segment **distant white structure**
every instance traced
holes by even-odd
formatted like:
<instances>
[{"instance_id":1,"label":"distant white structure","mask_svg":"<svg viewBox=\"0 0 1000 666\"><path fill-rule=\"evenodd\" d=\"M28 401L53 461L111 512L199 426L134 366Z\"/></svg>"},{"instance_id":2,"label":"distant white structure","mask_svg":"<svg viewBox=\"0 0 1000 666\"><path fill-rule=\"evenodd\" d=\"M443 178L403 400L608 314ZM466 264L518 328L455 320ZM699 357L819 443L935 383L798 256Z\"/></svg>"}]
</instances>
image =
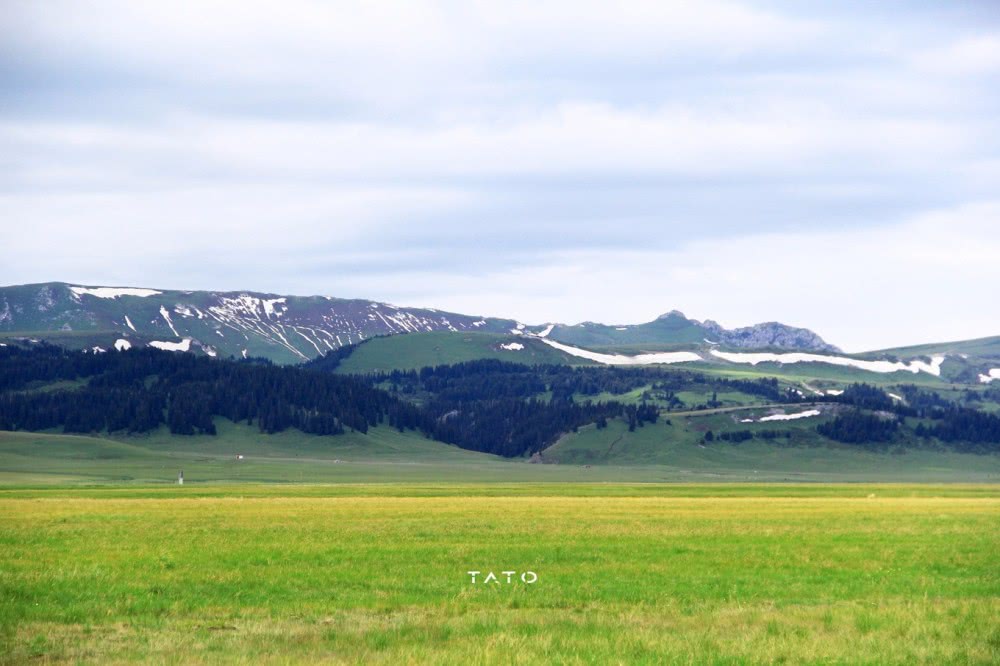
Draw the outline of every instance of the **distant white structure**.
<instances>
[{"instance_id":1,"label":"distant white structure","mask_svg":"<svg viewBox=\"0 0 1000 666\"><path fill-rule=\"evenodd\" d=\"M184 483L184 477L182 469L179 473L178 478L178 482L177 480L178 485L183 485Z\"/></svg>"}]
</instances>

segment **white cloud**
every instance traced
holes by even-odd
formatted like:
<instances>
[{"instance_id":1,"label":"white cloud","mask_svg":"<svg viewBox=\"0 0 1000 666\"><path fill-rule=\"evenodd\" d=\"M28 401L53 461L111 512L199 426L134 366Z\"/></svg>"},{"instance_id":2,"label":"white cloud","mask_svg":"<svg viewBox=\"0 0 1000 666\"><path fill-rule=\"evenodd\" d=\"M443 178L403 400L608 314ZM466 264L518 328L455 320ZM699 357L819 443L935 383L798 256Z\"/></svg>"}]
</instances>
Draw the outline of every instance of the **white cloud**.
<instances>
[{"instance_id":1,"label":"white cloud","mask_svg":"<svg viewBox=\"0 0 1000 666\"><path fill-rule=\"evenodd\" d=\"M343 2L140 3L117 1L17 3L0 18L3 41L4 110L0 117L0 260L6 283L47 280L189 288L240 288L378 298L529 319L638 321L675 307L735 325L773 318L811 327L848 349L1000 333L1000 322L974 294L996 280L995 200L1000 182L1000 126L995 85L1000 39L995 23L939 8L927 13L915 6L888 19L874 5L854 10L719 0L537 3Z\"/></svg>"},{"instance_id":2,"label":"white cloud","mask_svg":"<svg viewBox=\"0 0 1000 666\"><path fill-rule=\"evenodd\" d=\"M134 191L51 195L44 192L0 195L0 264L23 281L44 281L64 278L69 281L148 283L191 288L212 287L205 282L193 283L193 278L232 288L244 288L231 280L270 278L276 282L303 268L303 258L324 247L350 248L369 236L391 235L391 221L456 204L465 195L442 188L348 188L249 184L217 188L209 187L159 190L149 187Z\"/></svg>"},{"instance_id":3,"label":"white cloud","mask_svg":"<svg viewBox=\"0 0 1000 666\"><path fill-rule=\"evenodd\" d=\"M7 20L13 45L23 46L36 39L57 52L120 59L135 66L179 68L185 76L261 80L302 72L329 71L337 76L358 66L403 65L407 74L415 64L443 66L457 58L456 72L470 65L506 62L525 57L618 58L689 52L701 48L712 58L729 58L755 51L779 52L810 45L825 31L821 22L751 7L745 3L705 0L696 6L679 0L625 0L612 4L590 0L539 3L449 2L320 2L313 0L289 0L280 4L258 1L208 3L186 0L165 4L105 0L101 2L52 2L42 5L28 4L12 8Z\"/></svg>"},{"instance_id":4,"label":"white cloud","mask_svg":"<svg viewBox=\"0 0 1000 666\"><path fill-rule=\"evenodd\" d=\"M644 110L618 109L605 104L575 102L502 123L460 122L438 126L404 127L369 123L242 120L217 118L181 118L162 125L138 129L98 125L38 123L0 126L0 139L21 161L20 177L36 185L99 182L101 176L123 188L135 179L158 182L164 187L176 182L198 181L206 170L217 178L313 179L317 178L388 179L590 173L652 173L723 177L734 174L840 171L846 161L868 171L876 161L879 169L907 172L937 168L942 159L959 160L978 146L980 127L942 120L870 117L845 118L820 105L801 108L774 106L760 111L702 112L693 107L676 105ZM48 154L44 170L33 170L40 154Z\"/></svg>"},{"instance_id":5,"label":"white cloud","mask_svg":"<svg viewBox=\"0 0 1000 666\"><path fill-rule=\"evenodd\" d=\"M994 74L1000 71L1000 33L964 37L950 44L917 52L912 57L912 61L917 67L930 73L948 75L965 75Z\"/></svg>"},{"instance_id":6,"label":"white cloud","mask_svg":"<svg viewBox=\"0 0 1000 666\"><path fill-rule=\"evenodd\" d=\"M648 320L674 307L698 319L713 318L730 327L771 320L810 327L849 352L912 344L1000 334L1000 319L988 296L1000 282L1000 201L932 213L892 227L807 233L764 234L689 243L671 252L629 251L597 251L557 253L544 257L539 264L491 273L478 279L444 280L434 273L410 274L394 278L442 308L478 313L486 302L497 312L528 322L600 320L609 323L634 323ZM364 281L381 293L393 291L392 281Z\"/></svg>"}]
</instances>

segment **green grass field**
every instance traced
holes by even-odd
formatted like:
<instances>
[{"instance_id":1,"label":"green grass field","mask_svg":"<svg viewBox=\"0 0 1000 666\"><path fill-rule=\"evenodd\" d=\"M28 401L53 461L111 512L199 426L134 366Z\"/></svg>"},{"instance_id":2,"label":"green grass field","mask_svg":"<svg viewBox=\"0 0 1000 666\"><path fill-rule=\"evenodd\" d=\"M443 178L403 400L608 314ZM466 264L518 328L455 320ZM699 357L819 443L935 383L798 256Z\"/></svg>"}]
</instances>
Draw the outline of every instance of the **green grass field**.
<instances>
[{"instance_id":1,"label":"green grass field","mask_svg":"<svg viewBox=\"0 0 1000 666\"><path fill-rule=\"evenodd\" d=\"M0 663L739 663L994 663L1000 656L1000 579L994 556L1000 537L1000 458L928 451L873 455L844 447L698 444L704 428L724 426L735 412L723 410L702 415L670 414L672 424L648 425L630 433L621 421L569 434L544 453L549 465L473 453L388 428L330 438L289 431L273 436L219 419L217 437L84 437L46 433L0 433ZM471 584L468 571L535 571L538 583ZM950 482L944 485L898 483L917 480ZM179 468L185 471L186 485L174 484ZM675 483L750 480L758 483Z\"/></svg>"},{"instance_id":2,"label":"green grass field","mask_svg":"<svg viewBox=\"0 0 1000 666\"><path fill-rule=\"evenodd\" d=\"M0 660L4 663L443 663L448 664L767 663L992 664L1000 660L1000 576L995 557L1000 541L1000 491L996 486L642 485L504 485L178 486L0 490ZM482 584L486 571L535 571L537 583ZM484 571L474 586L468 570Z\"/></svg>"},{"instance_id":3,"label":"green grass field","mask_svg":"<svg viewBox=\"0 0 1000 666\"><path fill-rule=\"evenodd\" d=\"M701 444L706 430L740 427L739 417L764 415L769 407L741 407L663 415L671 420L629 431L620 420L568 434L544 452L542 465L475 453L384 427L332 438L287 431L273 436L218 418L218 436L87 437L52 433L0 432L0 663L343 664L728 664L751 663L991 664L1000 661L1000 568L1000 458L927 450L877 454L820 442L812 419L775 425L795 430L794 446L763 442ZM488 571L533 571L538 582L482 583ZM468 570L483 571L472 585ZM183 468L186 484L174 482Z\"/></svg>"}]
</instances>

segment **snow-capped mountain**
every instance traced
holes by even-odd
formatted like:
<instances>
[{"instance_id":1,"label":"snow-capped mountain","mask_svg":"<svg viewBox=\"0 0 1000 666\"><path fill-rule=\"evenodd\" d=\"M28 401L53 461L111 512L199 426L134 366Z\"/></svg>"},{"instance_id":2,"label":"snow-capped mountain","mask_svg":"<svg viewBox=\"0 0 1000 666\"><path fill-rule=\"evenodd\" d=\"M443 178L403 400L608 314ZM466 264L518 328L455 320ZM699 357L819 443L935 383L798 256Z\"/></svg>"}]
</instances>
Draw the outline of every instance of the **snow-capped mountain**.
<instances>
[{"instance_id":1,"label":"snow-capped mountain","mask_svg":"<svg viewBox=\"0 0 1000 666\"><path fill-rule=\"evenodd\" d=\"M701 323L673 310L649 323L621 326L587 323L572 325L555 324L528 327L513 320L466 315L425 308L411 308L364 300L314 296L306 297L250 292L179 291L134 287L86 286L54 282L0 288L0 332L25 332L45 337L42 333L78 334L100 331L119 334L124 342L113 341L116 346L146 344L170 350L195 351L224 356L263 356L279 362L301 362L332 350L376 336L438 331L544 334L551 340L572 345L626 347L633 345L721 345L738 348L774 348L801 351L837 351L814 332L773 322L730 331L711 321Z\"/></svg>"},{"instance_id":2,"label":"snow-capped mountain","mask_svg":"<svg viewBox=\"0 0 1000 666\"><path fill-rule=\"evenodd\" d=\"M428 308L401 307L375 301L317 296L305 297L253 292L182 291L139 287L109 287L52 282L0 288L0 345L16 340L44 340L73 348L100 351L146 346L225 357L265 357L280 363L298 363L373 337L432 332L494 333L493 347L512 353L526 344L547 346L565 355L599 363L638 365L654 363L721 363L733 365L820 363L876 372L908 371L986 385L1000 380L1000 338L996 338L895 349L846 356L814 332L773 322L728 330L712 320L701 322L674 310L646 323L621 325L593 323L528 325L509 319L465 315ZM453 345L469 338L444 338L434 344Z\"/></svg>"},{"instance_id":3,"label":"snow-capped mountain","mask_svg":"<svg viewBox=\"0 0 1000 666\"><path fill-rule=\"evenodd\" d=\"M511 320L477 317L428 309L400 307L371 301L318 296L304 297L248 292L179 291L129 287L84 286L61 283L46 283L0 288L0 332L20 332L44 339L46 332L55 332L71 338L73 333L113 332L130 345L143 344L179 351L201 351L213 356L263 356L278 362L301 362L337 348L376 336L431 331L465 331L508 332L517 325Z\"/></svg>"}]
</instances>

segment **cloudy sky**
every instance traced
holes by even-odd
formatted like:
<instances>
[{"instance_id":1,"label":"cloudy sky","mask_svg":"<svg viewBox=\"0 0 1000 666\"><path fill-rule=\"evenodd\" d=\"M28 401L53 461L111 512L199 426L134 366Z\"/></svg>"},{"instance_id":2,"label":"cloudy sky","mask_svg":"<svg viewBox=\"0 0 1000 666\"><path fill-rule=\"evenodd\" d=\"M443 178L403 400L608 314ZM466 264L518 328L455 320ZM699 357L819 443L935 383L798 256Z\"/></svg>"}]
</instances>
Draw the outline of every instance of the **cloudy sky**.
<instances>
[{"instance_id":1,"label":"cloudy sky","mask_svg":"<svg viewBox=\"0 0 1000 666\"><path fill-rule=\"evenodd\" d=\"M809 327L848 350L1000 334L1000 6L995 2L614 2L187 2L41 2L3 2L0 17L0 284L48 281L193 289L238 289L367 298L541 322L638 323L672 309L732 326L773 319Z\"/></svg>"}]
</instances>

